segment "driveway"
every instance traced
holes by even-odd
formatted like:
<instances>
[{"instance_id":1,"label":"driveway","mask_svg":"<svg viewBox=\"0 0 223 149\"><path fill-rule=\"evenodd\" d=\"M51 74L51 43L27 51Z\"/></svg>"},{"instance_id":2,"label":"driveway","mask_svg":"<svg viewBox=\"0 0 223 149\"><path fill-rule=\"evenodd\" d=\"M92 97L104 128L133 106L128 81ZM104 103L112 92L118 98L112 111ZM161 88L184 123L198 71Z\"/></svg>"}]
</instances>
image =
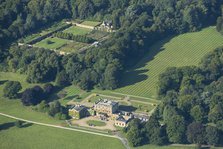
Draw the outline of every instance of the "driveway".
<instances>
[{"instance_id":1,"label":"driveway","mask_svg":"<svg viewBox=\"0 0 223 149\"><path fill-rule=\"evenodd\" d=\"M114 122L113 120L105 121L100 120L99 118L95 116L91 116L91 117L84 118L79 120L72 120L71 123L72 124L81 126L86 127L98 129L103 130L116 130L116 128L114 126ZM90 120L93 120L105 122L107 124L104 126L90 126L86 123Z\"/></svg>"}]
</instances>

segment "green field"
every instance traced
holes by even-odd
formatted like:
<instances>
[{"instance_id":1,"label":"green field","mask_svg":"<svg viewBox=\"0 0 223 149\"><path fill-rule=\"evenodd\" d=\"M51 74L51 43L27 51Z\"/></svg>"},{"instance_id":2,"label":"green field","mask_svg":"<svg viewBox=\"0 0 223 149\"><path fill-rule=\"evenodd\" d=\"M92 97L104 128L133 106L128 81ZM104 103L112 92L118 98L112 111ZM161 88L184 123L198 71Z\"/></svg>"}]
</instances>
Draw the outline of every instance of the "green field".
<instances>
[{"instance_id":1,"label":"green field","mask_svg":"<svg viewBox=\"0 0 223 149\"><path fill-rule=\"evenodd\" d=\"M88 126L89 125L100 126L105 126L107 124L105 122L93 120L91 120L87 121Z\"/></svg>"},{"instance_id":2,"label":"green field","mask_svg":"<svg viewBox=\"0 0 223 149\"><path fill-rule=\"evenodd\" d=\"M189 145L191 144L187 145L178 145L180 144L174 146L174 145L159 146L153 145L145 145L140 147L132 148L133 149L195 149L197 148L195 144ZM201 148L204 149L222 149L222 147L211 147L209 148Z\"/></svg>"},{"instance_id":3,"label":"green field","mask_svg":"<svg viewBox=\"0 0 223 149\"><path fill-rule=\"evenodd\" d=\"M105 145L110 144L109 148L113 149L118 148L124 148L120 141L117 139L115 139L82 133L77 132L73 131L47 127L44 126L32 125L22 128L18 128L13 126L14 120L10 119L0 116L0 149L9 149L13 148L20 149L28 149L33 148L31 149L53 148L57 149L64 148L73 148L75 145L75 148L99 148L103 149L108 147ZM25 81L26 76L15 73L10 73L0 72L0 112L11 115L21 118L39 122L58 125L65 125L64 121L57 120L51 117L44 113L39 112L32 110L32 107L26 107L22 105L19 99L11 100L3 97L3 92L4 82L8 80L13 80L20 81L22 85L23 90L28 87L31 87L38 84L30 84ZM72 88L72 93L68 92L70 88L67 88L68 94L66 95L73 95L75 89L77 94L81 94L83 92L77 88ZM101 140L102 143L98 144ZM41 83L37 85L42 85ZM88 143L85 142L88 141Z\"/></svg>"},{"instance_id":4,"label":"green field","mask_svg":"<svg viewBox=\"0 0 223 149\"><path fill-rule=\"evenodd\" d=\"M71 33L75 35L85 35L91 32L93 30L86 28L84 28L76 26L72 26L67 29L62 32Z\"/></svg>"},{"instance_id":5,"label":"green field","mask_svg":"<svg viewBox=\"0 0 223 149\"><path fill-rule=\"evenodd\" d=\"M109 33L107 32L96 30L94 30L89 34L87 36L96 40L98 40L104 37L109 35Z\"/></svg>"},{"instance_id":6,"label":"green field","mask_svg":"<svg viewBox=\"0 0 223 149\"><path fill-rule=\"evenodd\" d=\"M78 50L84 47L90 45L86 43L76 42L72 42L62 47L60 50L64 52L73 53L74 52L78 52Z\"/></svg>"},{"instance_id":7,"label":"green field","mask_svg":"<svg viewBox=\"0 0 223 149\"><path fill-rule=\"evenodd\" d=\"M137 108L135 112L148 112L154 109L156 107L149 104L145 104L131 101L131 103L133 107Z\"/></svg>"},{"instance_id":8,"label":"green field","mask_svg":"<svg viewBox=\"0 0 223 149\"><path fill-rule=\"evenodd\" d=\"M50 36L49 38L47 38L39 42L34 45L35 46L42 48L49 49L58 49L62 47L71 42L71 41L68 40L55 37L51 38Z\"/></svg>"},{"instance_id":9,"label":"green field","mask_svg":"<svg viewBox=\"0 0 223 149\"><path fill-rule=\"evenodd\" d=\"M36 85L43 85L41 84L30 84L25 81L26 76L14 73L10 73L0 72L0 106L0 112L11 115L16 116L20 118L27 119L40 122L44 122L54 124L61 124L62 121L57 120L51 117L47 116L47 114L42 113L34 111L31 107L27 107L23 106L19 99L13 99L11 100L3 97L3 90L4 84L2 83L8 80L16 81L20 81L20 82L22 86L23 90L27 88L32 87Z\"/></svg>"},{"instance_id":10,"label":"green field","mask_svg":"<svg viewBox=\"0 0 223 149\"><path fill-rule=\"evenodd\" d=\"M118 139L116 139L100 136L82 133L69 130L65 130L43 126L35 125L26 125L26 127L20 128L13 126L15 120L14 120L0 116L0 148L3 149L46 149L44 148L53 149L69 149L73 148L78 149L88 148L91 149L124 149L124 147Z\"/></svg>"},{"instance_id":11,"label":"green field","mask_svg":"<svg viewBox=\"0 0 223 149\"><path fill-rule=\"evenodd\" d=\"M64 97L60 99L60 102L64 105L68 104L66 103L72 100L76 101L74 102L79 102L81 101L91 94L91 92L87 92L83 90L82 90L76 86L74 85L70 85L72 86L69 86L60 91L59 94L65 94L65 96Z\"/></svg>"},{"instance_id":12,"label":"green field","mask_svg":"<svg viewBox=\"0 0 223 149\"><path fill-rule=\"evenodd\" d=\"M147 97L156 98L157 85L158 79L159 74L163 73L168 67L177 67L193 65L198 65L204 55L218 47L223 45L223 36L218 33L214 27L209 27L198 32L182 34L173 38L169 38L159 42L150 48L149 47L150 52L137 64L131 69L125 72L121 85L122 87L114 91L127 94L140 96Z\"/></svg>"},{"instance_id":13,"label":"green field","mask_svg":"<svg viewBox=\"0 0 223 149\"><path fill-rule=\"evenodd\" d=\"M101 24L101 22L89 21L84 21L80 24L84 25L93 26L93 27L97 26Z\"/></svg>"}]
</instances>

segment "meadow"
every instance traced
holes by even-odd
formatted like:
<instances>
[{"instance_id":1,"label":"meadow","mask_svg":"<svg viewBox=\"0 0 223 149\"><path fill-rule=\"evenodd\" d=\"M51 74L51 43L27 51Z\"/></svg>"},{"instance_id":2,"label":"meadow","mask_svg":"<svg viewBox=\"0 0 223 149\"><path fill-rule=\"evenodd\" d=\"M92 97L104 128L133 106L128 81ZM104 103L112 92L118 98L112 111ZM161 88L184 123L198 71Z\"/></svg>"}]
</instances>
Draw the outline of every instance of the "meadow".
<instances>
[{"instance_id":1,"label":"meadow","mask_svg":"<svg viewBox=\"0 0 223 149\"><path fill-rule=\"evenodd\" d=\"M14 124L15 120L14 120L0 116L0 148L3 149L13 149L11 148L20 149L41 149L45 148L52 149L68 149L72 148L79 149L85 148L96 149L124 149L124 147L118 139L116 139L100 136L89 134L82 133L68 130L64 130L56 128L54 128L32 124L26 126L22 128L18 128L14 126Z\"/></svg>"},{"instance_id":2,"label":"meadow","mask_svg":"<svg viewBox=\"0 0 223 149\"><path fill-rule=\"evenodd\" d=\"M0 112L11 115L16 116L20 118L27 119L35 121L48 123L53 124L61 124L62 122L51 117L47 116L47 114L42 113L32 110L32 107L29 107L23 106L19 99L10 99L12 100L3 97L3 91L4 85L3 83L8 80L15 81L20 81L21 84L23 89L21 90L25 90L27 88L34 87L32 86L38 85L43 86L43 84L30 84L25 81L26 80L26 76L21 74L5 72L0 72Z\"/></svg>"},{"instance_id":3,"label":"meadow","mask_svg":"<svg viewBox=\"0 0 223 149\"><path fill-rule=\"evenodd\" d=\"M84 25L93 26L93 27L97 26L101 24L101 22L91 21L84 21L80 24Z\"/></svg>"},{"instance_id":4,"label":"meadow","mask_svg":"<svg viewBox=\"0 0 223 149\"><path fill-rule=\"evenodd\" d=\"M68 45L71 41L68 40L55 37L50 37L48 38L47 38L43 40L42 40L34 45L35 46L42 48L49 49L58 49L66 45L67 43Z\"/></svg>"},{"instance_id":5,"label":"meadow","mask_svg":"<svg viewBox=\"0 0 223 149\"><path fill-rule=\"evenodd\" d=\"M18 149L31 148L33 149L50 148L58 149L63 148L90 148L94 149L99 148L103 149L108 147L105 146L110 143L110 149L120 148L120 149L124 148L120 141L117 139L110 138L87 134L73 131L57 129L58 128L51 128L43 126L35 125L27 125L27 127L19 128L13 126L15 120L10 119L2 116L0 116L0 148L9 149L14 148ZM51 117L46 114L32 110L32 107L26 107L22 105L19 99L13 99L11 100L3 97L3 92L4 82L8 80L19 81L21 82L23 89L37 85L44 85L42 84L30 84L25 81L26 76L21 74L4 72L0 72L0 112L11 115L21 118L39 122L58 125L65 125L64 121L57 120ZM80 95L81 91L77 87L75 92ZM90 139L89 143L85 143ZM68 89L68 96L69 94L69 87ZM100 145L97 143L101 141Z\"/></svg>"},{"instance_id":6,"label":"meadow","mask_svg":"<svg viewBox=\"0 0 223 149\"><path fill-rule=\"evenodd\" d=\"M63 32L67 33L71 33L75 35L85 35L91 32L93 30L86 28L76 26L72 26L68 28L63 31Z\"/></svg>"},{"instance_id":7,"label":"meadow","mask_svg":"<svg viewBox=\"0 0 223 149\"><path fill-rule=\"evenodd\" d=\"M177 67L194 65L198 65L204 55L218 47L223 45L223 36L218 33L214 27L208 27L198 32L188 33L183 34L172 38L168 38L157 43L153 46L148 49L149 51L144 58L139 61L134 67L125 72L121 83L121 87L115 90L115 92L139 96L147 97L156 98L157 85L159 74L163 73L168 67Z\"/></svg>"}]
</instances>

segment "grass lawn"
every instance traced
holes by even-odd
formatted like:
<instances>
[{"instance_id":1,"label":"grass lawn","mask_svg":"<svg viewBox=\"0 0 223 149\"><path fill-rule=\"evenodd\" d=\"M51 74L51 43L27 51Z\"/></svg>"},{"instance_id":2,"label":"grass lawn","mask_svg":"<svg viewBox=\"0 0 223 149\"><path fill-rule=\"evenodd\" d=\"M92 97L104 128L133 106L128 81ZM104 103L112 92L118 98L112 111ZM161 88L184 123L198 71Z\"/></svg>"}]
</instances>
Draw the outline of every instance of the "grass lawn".
<instances>
[{"instance_id":1,"label":"grass lawn","mask_svg":"<svg viewBox=\"0 0 223 149\"><path fill-rule=\"evenodd\" d=\"M87 121L88 126L89 125L100 126L106 126L106 123L101 121L91 120Z\"/></svg>"},{"instance_id":2,"label":"grass lawn","mask_svg":"<svg viewBox=\"0 0 223 149\"><path fill-rule=\"evenodd\" d=\"M94 30L89 34L87 36L96 40L98 40L110 34L107 32L105 32L97 30Z\"/></svg>"},{"instance_id":3,"label":"grass lawn","mask_svg":"<svg viewBox=\"0 0 223 149\"><path fill-rule=\"evenodd\" d=\"M170 145L164 146L149 145L144 145L144 146L133 148L132 146L132 149L196 149L196 146L194 145L189 145L175 146ZM212 147L209 149L221 149L221 147Z\"/></svg>"},{"instance_id":4,"label":"grass lawn","mask_svg":"<svg viewBox=\"0 0 223 149\"><path fill-rule=\"evenodd\" d=\"M74 85L70 85L72 86L69 86L60 91L60 93L64 93L66 94L65 97L64 96L61 100L60 98L60 102L64 105L68 104L66 103L69 102L71 100L76 100L74 101L79 102L81 101L91 94L91 92L87 92L83 90L82 90L76 86Z\"/></svg>"},{"instance_id":5,"label":"grass lawn","mask_svg":"<svg viewBox=\"0 0 223 149\"><path fill-rule=\"evenodd\" d=\"M148 112L154 109L156 107L149 104L145 104L131 101L131 103L133 107L137 108L135 112Z\"/></svg>"},{"instance_id":6,"label":"grass lawn","mask_svg":"<svg viewBox=\"0 0 223 149\"><path fill-rule=\"evenodd\" d=\"M93 26L93 27L97 26L101 24L101 22L89 21L84 21L80 24L84 25Z\"/></svg>"},{"instance_id":7,"label":"grass lawn","mask_svg":"<svg viewBox=\"0 0 223 149\"><path fill-rule=\"evenodd\" d=\"M64 46L60 49L62 51L71 53L76 52L78 52L78 50L84 47L90 45L86 43L76 42L72 42Z\"/></svg>"},{"instance_id":8,"label":"grass lawn","mask_svg":"<svg viewBox=\"0 0 223 149\"><path fill-rule=\"evenodd\" d=\"M39 42L34 45L35 46L42 48L49 49L58 49L62 47L71 42L71 41L68 40L55 37L51 38L50 36L49 38L47 38Z\"/></svg>"},{"instance_id":9,"label":"grass lawn","mask_svg":"<svg viewBox=\"0 0 223 149\"><path fill-rule=\"evenodd\" d=\"M8 80L13 81L19 81L21 84L23 89L34 86L35 85L43 85L41 84L30 84L26 82L26 75L18 74L19 73L5 72L0 72L0 87L4 88L3 87L3 83ZM2 89L0 89L0 97L2 94Z\"/></svg>"},{"instance_id":10,"label":"grass lawn","mask_svg":"<svg viewBox=\"0 0 223 149\"><path fill-rule=\"evenodd\" d=\"M64 130L56 128L52 128L44 126L34 125L36 124L30 125L26 126L28 127L18 128L14 126L13 125L15 121L15 120L7 118L0 116L0 148L3 149L42 149L46 148L51 149L72 149L70 148L81 149L85 148L94 149L124 149L124 147L118 139L116 139L100 136L82 133L68 130Z\"/></svg>"},{"instance_id":11,"label":"grass lawn","mask_svg":"<svg viewBox=\"0 0 223 149\"><path fill-rule=\"evenodd\" d=\"M63 31L63 32L75 34L73 35L85 35L91 32L93 30L86 28L76 26L72 26L70 27Z\"/></svg>"},{"instance_id":12,"label":"grass lawn","mask_svg":"<svg viewBox=\"0 0 223 149\"><path fill-rule=\"evenodd\" d=\"M16 81L20 81L20 82L22 86L23 90L27 88L32 87L35 85L44 85L42 84L30 84L25 81L26 76L15 73L10 73L0 72L0 106L0 112L11 115L16 116L20 118L28 119L30 120L48 123L55 124L61 124L62 121L60 121L48 116L48 115L43 113L37 112L31 109L31 107L29 107L23 106L19 99L10 99L12 100L3 97L3 90L4 86L3 82L7 81L8 80Z\"/></svg>"},{"instance_id":13,"label":"grass lawn","mask_svg":"<svg viewBox=\"0 0 223 149\"><path fill-rule=\"evenodd\" d=\"M163 73L168 67L177 67L193 65L198 65L204 55L218 47L223 45L223 36L216 31L215 27L209 27L197 32L191 33L187 33L171 38L161 41L157 43L149 49L150 51L143 59L131 69L126 72L123 76L121 85L122 87L114 91L118 92L133 95L156 98L157 85L158 79L159 74Z\"/></svg>"}]
</instances>

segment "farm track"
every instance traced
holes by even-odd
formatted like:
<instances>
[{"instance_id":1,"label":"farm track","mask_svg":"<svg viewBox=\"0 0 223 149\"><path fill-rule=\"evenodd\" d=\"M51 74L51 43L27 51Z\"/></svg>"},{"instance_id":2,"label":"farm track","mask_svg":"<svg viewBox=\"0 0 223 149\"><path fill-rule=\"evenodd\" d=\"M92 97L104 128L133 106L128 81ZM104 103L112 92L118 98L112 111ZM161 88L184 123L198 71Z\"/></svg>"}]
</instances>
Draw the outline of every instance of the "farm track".
<instances>
[{"instance_id":1,"label":"farm track","mask_svg":"<svg viewBox=\"0 0 223 149\"><path fill-rule=\"evenodd\" d=\"M130 149L129 144L128 146L128 142L125 138L118 136L120 135L111 135L105 134L94 132L83 130L78 129L74 128L71 128L55 125L45 123L37 122L33 121L20 118L10 115L6 114L0 112L0 115L3 116L7 117L12 119L19 120L29 123L38 125L43 126L55 128L61 129L74 131L79 132L91 134L100 136L114 138L118 139L122 142L126 149Z\"/></svg>"}]
</instances>

